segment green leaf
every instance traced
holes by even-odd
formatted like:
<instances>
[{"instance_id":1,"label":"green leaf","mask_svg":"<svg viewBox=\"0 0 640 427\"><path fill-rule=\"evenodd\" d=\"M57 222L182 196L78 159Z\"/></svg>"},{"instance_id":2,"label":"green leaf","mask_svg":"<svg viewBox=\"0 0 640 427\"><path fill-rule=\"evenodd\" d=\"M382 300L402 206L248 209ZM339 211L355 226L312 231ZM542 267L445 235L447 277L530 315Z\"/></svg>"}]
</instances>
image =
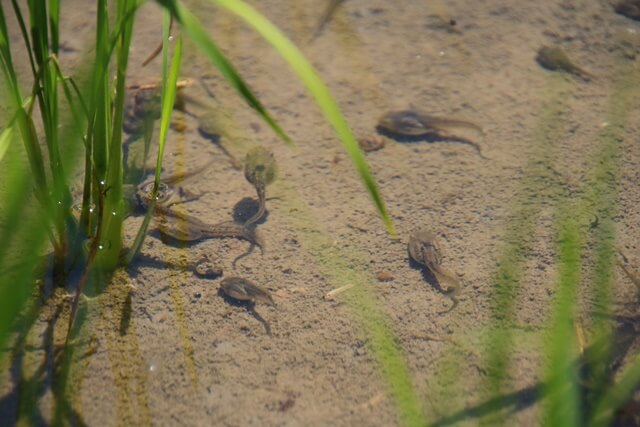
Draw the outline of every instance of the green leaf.
<instances>
[{"instance_id":1,"label":"green leaf","mask_svg":"<svg viewBox=\"0 0 640 427\"><path fill-rule=\"evenodd\" d=\"M309 62L294 44L275 26L256 10L245 2L238 0L209 0L226 8L246 21L274 47L289 64L313 96L329 122L333 126L345 149L351 158L376 207L392 237L396 236L395 228L365 158L346 121L339 107L328 89Z\"/></svg>"},{"instance_id":2,"label":"green leaf","mask_svg":"<svg viewBox=\"0 0 640 427\"><path fill-rule=\"evenodd\" d=\"M250 106L258 112L280 138L290 145L294 145L292 141L284 131L271 116L239 74L233 65L221 51L215 43L209 36L199 20L178 2L173 0L157 0L174 13L175 18L182 24L182 29L208 57L216 68L220 71L227 81L240 93Z\"/></svg>"},{"instance_id":3,"label":"green leaf","mask_svg":"<svg viewBox=\"0 0 640 427\"><path fill-rule=\"evenodd\" d=\"M601 399L597 402L590 425L599 427L610 425L616 411L629 401L637 390L640 383L640 356L636 356L633 360L619 376L619 380L612 386L605 390Z\"/></svg>"},{"instance_id":4,"label":"green leaf","mask_svg":"<svg viewBox=\"0 0 640 427\"><path fill-rule=\"evenodd\" d=\"M294 44L276 27L252 7L240 0L209 0L226 8L246 21L274 47L290 65L314 97L327 119L334 128L351 159L384 222L388 232L395 239L396 234L394 225L364 156L351 131L339 107L328 89L309 62ZM227 79L264 118L278 133L284 134L271 119L258 102L227 59L223 55L197 19L176 0L159 0L157 1L176 13L177 20L182 23L183 29L209 57Z\"/></svg>"},{"instance_id":5,"label":"green leaf","mask_svg":"<svg viewBox=\"0 0 640 427\"><path fill-rule=\"evenodd\" d=\"M8 148L13 136L13 126L12 124L5 128L0 135L0 162L1 162L8 149Z\"/></svg>"},{"instance_id":6,"label":"green leaf","mask_svg":"<svg viewBox=\"0 0 640 427\"><path fill-rule=\"evenodd\" d=\"M159 185L165 147L177 90L177 83L179 75L180 65L182 54L182 37L178 36L173 56L170 70L167 77L165 69L163 72L162 113L161 117L159 147L155 175L154 185L151 196L151 202L148 207L142 224L137 234L133 244L126 257L125 263L129 265L139 251L142 244L155 207L155 199ZM166 69L167 55L167 36L163 45L163 63ZM165 29L168 28L168 20L165 19Z\"/></svg>"}]
</instances>

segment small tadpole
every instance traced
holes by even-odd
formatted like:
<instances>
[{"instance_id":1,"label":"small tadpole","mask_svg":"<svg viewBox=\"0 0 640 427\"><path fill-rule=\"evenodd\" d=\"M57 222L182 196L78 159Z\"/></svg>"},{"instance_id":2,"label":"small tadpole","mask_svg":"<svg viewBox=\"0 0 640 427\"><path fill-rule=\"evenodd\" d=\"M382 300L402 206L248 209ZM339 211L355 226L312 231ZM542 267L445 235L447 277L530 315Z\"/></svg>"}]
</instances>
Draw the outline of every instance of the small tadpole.
<instances>
[{"instance_id":1,"label":"small tadpole","mask_svg":"<svg viewBox=\"0 0 640 427\"><path fill-rule=\"evenodd\" d=\"M451 128L458 128L470 130L480 135L484 136L484 130L478 125L469 121L450 117L434 116L423 112L414 108L410 108L405 110L399 110L389 111L379 118L376 128L379 133L397 141L410 143L423 141L432 142L438 140L449 140L469 145L474 148L481 158L488 159L483 154L480 145L466 137L457 135L450 131Z\"/></svg>"},{"instance_id":2,"label":"small tadpole","mask_svg":"<svg viewBox=\"0 0 640 427\"><path fill-rule=\"evenodd\" d=\"M257 320L262 323L265 328L266 333L271 336L271 329L269 323L255 311L255 304L259 302L275 307L275 303L269 292L265 289L246 279L239 277L229 277L222 280L220 287L220 293L230 302L240 305L244 305L249 313Z\"/></svg>"},{"instance_id":3,"label":"small tadpole","mask_svg":"<svg viewBox=\"0 0 640 427\"><path fill-rule=\"evenodd\" d=\"M266 187L276 179L278 167L272 152L260 146L258 146L248 151L245 161L245 166L244 171L246 180L255 187L259 201L259 210L243 224L248 227L260 220L265 212L266 206L266 194L265 196Z\"/></svg>"},{"instance_id":4,"label":"small tadpole","mask_svg":"<svg viewBox=\"0 0 640 427\"><path fill-rule=\"evenodd\" d=\"M440 243L435 234L427 229L422 229L415 232L410 236L408 244L409 259L427 268L423 272L426 282L434 282L437 288L445 295L450 298L453 304L449 309L439 314L450 312L456 308L459 302L457 298L460 292L461 284L456 274L450 272L442 267L442 252Z\"/></svg>"}]
</instances>

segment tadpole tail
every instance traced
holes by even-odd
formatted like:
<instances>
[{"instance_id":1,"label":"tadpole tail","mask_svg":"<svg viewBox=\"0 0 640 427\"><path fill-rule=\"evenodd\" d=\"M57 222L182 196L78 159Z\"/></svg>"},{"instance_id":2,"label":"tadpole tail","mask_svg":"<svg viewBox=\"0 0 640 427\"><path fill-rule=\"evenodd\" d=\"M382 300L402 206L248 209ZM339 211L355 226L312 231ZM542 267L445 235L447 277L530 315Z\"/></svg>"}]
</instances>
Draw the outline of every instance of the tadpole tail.
<instances>
[{"instance_id":1,"label":"tadpole tail","mask_svg":"<svg viewBox=\"0 0 640 427\"><path fill-rule=\"evenodd\" d=\"M264 188L257 188L257 190L259 201L259 208L257 212L244 223L244 226L247 227L257 222L263 216L266 209L266 201L265 192Z\"/></svg>"},{"instance_id":2,"label":"tadpole tail","mask_svg":"<svg viewBox=\"0 0 640 427\"><path fill-rule=\"evenodd\" d=\"M482 127L474 123L469 121L452 118L440 117L430 117L429 120L433 125L439 128L451 128L449 127L458 128L464 128L473 130L479 133L484 135L484 131Z\"/></svg>"},{"instance_id":3,"label":"tadpole tail","mask_svg":"<svg viewBox=\"0 0 640 427\"><path fill-rule=\"evenodd\" d=\"M437 313L440 314L444 314L448 313L452 311L456 308L459 303L459 300L454 296L449 296L452 302L452 306L447 309Z\"/></svg>"},{"instance_id":4,"label":"tadpole tail","mask_svg":"<svg viewBox=\"0 0 640 427\"><path fill-rule=\"evenodd\" d=\"M260 247L264 254L265 249L265 243L263 237L252 227L248 227L243 224L239 224L232 221L227 221L209 226L203 229L204 238L234 238L246 240Z\"/></svg>"},{"instance_id":5,"label":"tadpole tail","mask_svg":"<svg viewBox=\"0 0 640 427\"><path fill-rule=\"evenodd\" d=\"M236 269L237 263L241 259L246 257L252 253L256 246L252 241L251 244L249 248L243 253L239 255L232 261L232 265L233 269Z\"/></svg>"},{"instance_id":6,"label":"tadpole tail","mask_svg":"<svg viewBox=\"0 0 640 427\"><path fill-rule=\"evenodd\" d=\"M244 229L244 233L243 238L249 241L253 244L261 248L261 254L265 255L264 254L266 250L266 244L262 235L254 228L247 228L245 225Z\"/></svg>"},{"instance_id":7,"label":"tadpole tail","mask_svg":"<svg viewBox=\"0 0 640 427\"><path fill-rule=\"evenodd\" d=\"M261 323L262 323L268 336L272 336L270 325L255 309L253 305L248 308L251 315L257 320Z\"/></svg>"},{"instance_id":8,"label":"tadpole tail","mask_svg":"<svg viewBox=\"0 0 640 427\"><path fill-rule=\"evenodd\" d=\"M444 314L448 313L452 311L456 308L459 303L457 296L459 295L461 288L461 283L459 279L452 273L451 273L446 270L439 268L434 274L440 286L442 291L447 297L451 299L452 303L451 307L444 311L437 314ZM448 288L444 288L441 284L446 283L450 286Z\"/></svg>"},{"instance_id":9,"label":"tadpole tail","mask_svg":"<svg viewBox=\"0 0 640 427\"><path fill-rule=\"evenodd\" d=\"M459 279L452 273L451 273L446 270L439 268L434 274L440 285L444 294L453 300L455 305L457 305L457 301L456 297L459 295L461 288L461 283ZM442 287L443 282L450 286L447 287Z\"/></svg>"},{"instance_id":10,"label":"tadpole tail","mask_svg":"<svg viewBox=\"0 0 640 427\"><path fill-rule=\"evenodd\" d=\"M187 180L202 172L214 163L214 160L211 160L197 167L190 171L183 172L161 177L160 182L169 185L175 185L179 183Z\"/></svg>"},{"instance_id":11,"label":"tadpole tail","mask_svg":"<svg viewBox=\"0 0 640 427\"><path fill-rule=\"evenodd\" d=\"M232 265L235 270L238 261L246 257L252 253L256 246L260 247L261 253L263 256L265 252L265 243L263 237L254 229L248 228L245 226L243 226L243 234L240 236L233 236L235 237L239 237L250 242L251 244L249 248L242 254L238 256L232 261Z\"/></svg>"},{"instance_id":12,"label":"tadpole tail","mask_svg":"<svg viewBox=\"0 0 640 427\"><path fill-rule=\"evenodd\" d=\"M489 158L485 156L482 152L481 146L477 143L467 138L451 135L447 135L446 138L447 139L464 144L468 145L472 147L473 147L480 157L486 160L490 160Z\"/></svg>"},{"instance_id":13,"label":"tadpole tail","mask_svg":"<svg viewBox=\"0 0 640 427\"><path fill-rule=\"evenodd\" d=\"M473 147L476 151L480 157L486 160L491 160L483 154L481 149L480 145L472 141L467 141L467 143Z\"/></svg>"}]
</instances>

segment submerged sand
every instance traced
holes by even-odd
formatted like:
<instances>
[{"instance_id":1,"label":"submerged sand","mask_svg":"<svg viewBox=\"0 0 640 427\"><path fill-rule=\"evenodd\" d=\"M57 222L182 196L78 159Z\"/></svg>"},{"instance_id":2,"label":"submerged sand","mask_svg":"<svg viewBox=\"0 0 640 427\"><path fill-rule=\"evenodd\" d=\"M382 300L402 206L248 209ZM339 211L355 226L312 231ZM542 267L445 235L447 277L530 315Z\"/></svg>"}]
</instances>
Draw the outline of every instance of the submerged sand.
<instances>
[{"instance_id":1,"label":"submerged sand","mask_svg":"<svg viewBox=\"0 0 640 427\"><path fill-rule=\"evenodd\" d=\"M450 140L399 142L387 138L385 147L366 156L397 230L398 240L391 239L342 146L307 92L282 59L260 37L227 12L200 5L198 15L296 145L288 148L236 95L191 42L186 41L182 75L198 81L185 91L207 105L186 104L190 114L176 112L166 154L165 170L171 174L214 162L188 182L188 189L203 196L180 207L208 224L232 219L235 203L256 193L229 155L241 161L247 148L257 143L273 151L279 166L279 180L267 189L268 218L257 228L266 238L266 252L255 251L232 266L232 261L249 247L246 241L214 238L186 248L167 246L153 231L142 246L144 257L131 272L119 271L108 289L81 304L88 309L70 377L73 386L66 419L91 425L142 425L297 426L398 425L403 421L380 364L378 320L405 364L420 410L428 420L472 426L479 422L478 410L489 398L484 339L496 326L491 311L500 269L520 238L529 249L518 266L519 286L510 300L515 318L508 324L515 340L504 393L526 391L542 381L546 328L557 285L555 222L562 206L581 206L600 148L607 143L602 133L616 117L624 120L619 149L615 217L616 245L627 254L631 270L640 264L640 192L639 97L625 102L630 89L621 91L615 86L624 76L637 84L640 23L616 14L607 2L402 2L351 0L341 4L316 38L309 40L325 5L312 1L251 2L299 45L332 91L357 137L374 133L377 120L386 111L413 107L432 114L461 118L482 126L484 136L461 128L461 136L480 143L485 160L471 146ZM66 330L66 308L58 318L53 308L44 308L30 335L21 360L26 368L4 366L0 382L0 418L13 425L21 397L18 379L31 376L46 355L41 346L47 325L57 318L55 337L60 342ZM438 236L444 251L443 264L463 281L459 306L445 313L452 303L409 260L406 245L411 232L428 227ZM161 16L155 4L146 4L139 13L131 55L131 76L142 81L159 77L159 58L143 69L140 65L159 40ZM218 293L221 279L241 275L271 291L277 307L258 304L255 310L270 324L273 336L266 335L264 325L243 306L231 303ZM84 5L64 12L64 59L77 62L93 33L93 9ZM559 45L582 67L595 76L591 81L541 68L534 59L541 45ZM621 269L613 271L615 312L631 324L637 290ZM518 407L506 405L510 425L539 425L540 402L523 392ZM36 391L35 423L52 420L56 402L46 379ZM584 307L592 303L592 239L587 239L582 279ZM208 113L220 118L220 142L215 143L198 132L199 119ZM195 275L190 266L204 258L221 277ZM126 238L131 243L142 217L127 219ZM357 285L332 299L324 298L332 289L351 284ZM577 214L581 231L590 229L595 219ZM375 323L361 319L371 312Z\"/></svg>"}]
</instances>

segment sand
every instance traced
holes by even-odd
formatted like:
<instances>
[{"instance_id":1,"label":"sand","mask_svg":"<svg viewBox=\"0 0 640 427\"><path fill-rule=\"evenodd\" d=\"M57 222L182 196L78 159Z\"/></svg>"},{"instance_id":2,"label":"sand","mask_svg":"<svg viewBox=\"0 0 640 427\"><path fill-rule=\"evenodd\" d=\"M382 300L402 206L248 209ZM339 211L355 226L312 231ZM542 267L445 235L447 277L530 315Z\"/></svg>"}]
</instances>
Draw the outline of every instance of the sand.
<instances>
[{"instance_id":1,"label":"sand","mask_svg":"<svg viewBox=\"0 0 640 427\"><path fill-rule=\"evenodd\" d=\"M390 110L415 108L430 114L459 118L481 125L484 135L462 128L453 132L479 143L486 160L468 145L452 140L400 142L387 138L385 147L366 156L397 231L398 240L389 236L344 149L307 92L282 59L259 36L227 12L200 5L198 15L297 147L289 148L236 95L190 41L186 41L182 75L196 80L185 92L205 102L220 118L221 137L217 145L197 132L203 108L187 103L188 115L176 111L166 153L165 172L181 172L214 161L184 186L202 196L179 207L209 224L232 219L234 204L256 192L234 165L254 143L272 150L280 168L277 182L267 188L268 217L257 228L267 241L265 253L255 252L232 265L250 244L237 239L212 239L184 248L165 245L156 231L149 234L135 269L117 272L107 289L82 302L88 313L78 339L71 379L72 398L62 418L91 425L342 426L392 426L404 422L379 361L380 338L362 318L365 312L381 322L406 370L420 412L428 421L476 426L479 410L489 397L485 338L506 324L494 321L495 286L510 251L521 243L528 251L518 264L519 286L508 301L514 316L508 327L514 338L504 393L520 393L520 407L505 405L509 425L535 425L541 423L541 402L524 393L543 379L545 335L557 283L555 221L564 206L584 206L596 158L606 143L603 133L616 117L622 120L617 183L611 194L617 204L613 221L618 241L636 272L640 261L639 197L640 159L638 102L615 85L629 69L638 73L640 23L616 14L607 2L462 2L393 2L350 0L341 4L316 38L309 40L325 5L309 1L281 2L251 2L299 45L331 90L356 136L375 134L378 117ZM19 392L20 362L24 363L23 376L28 378L42 361L44 332L53 317L57 342L64 338L68 308L55 317L56 291L32 329L21 359L2 368L0 391L0 424L14 424ZM452 303L407 256L408 235L424 227L435 232L443 248L443 264L463 282L457 309L446 312ZM139 13L131 53L131 82L158 78L160 58L143 69L141 63L160 40L161 16L155 4L146 4ZM258 303L255 310L271 326L272 336L248 309L219 295L222 277L245 277L272 292L276 308ZM84 5L64 13L62 60L75 64L92 36L93 10ZM596 76L590 80L544 69L535 62L536 51L543 45L560 45L578 65ZM620 268L612 271L614 313L631 318L637 290ZM56 403L48 379L33 391L38 403L31 420L37 424L53 420ZM593 290L593 238L586 238L580 308L589 307ZM191 267L204 259L223 275L197 276ZM582 232L596 226L594 217L577 210L575 217ZM131 242L142 219L139 215L126 221L126 242ZM357 286L326 300L329 291L352 283ZM622 115L615 102L626 99Z\"/></svg>"}]
</instances>

